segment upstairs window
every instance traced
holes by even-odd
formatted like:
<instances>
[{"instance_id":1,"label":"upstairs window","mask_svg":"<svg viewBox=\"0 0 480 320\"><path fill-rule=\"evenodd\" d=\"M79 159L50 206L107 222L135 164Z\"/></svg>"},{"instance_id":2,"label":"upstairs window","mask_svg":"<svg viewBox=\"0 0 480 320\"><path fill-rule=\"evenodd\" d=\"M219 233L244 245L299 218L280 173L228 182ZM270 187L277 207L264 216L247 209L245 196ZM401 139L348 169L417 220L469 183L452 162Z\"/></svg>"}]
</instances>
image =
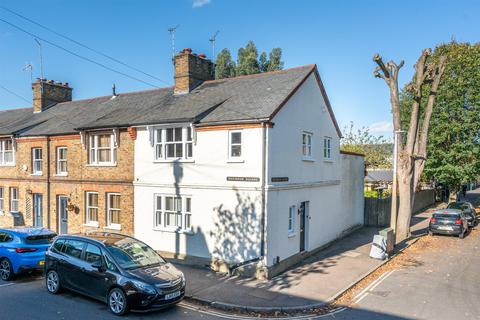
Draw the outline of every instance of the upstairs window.
<instances>
[{"instance_id":1,"label":"upstairs window","mask_svg":"<svg viewBox=\"0 0 480 320\"><path fill-rule=\"evenodd\" d=\"M57 154L57 175L67 175L67 148L65 147L59 147L58 146L56 156Z\"/></svg>"},{"instance_id":2,"label":"upstairs window","mask_svg":"<svg viewBox=\"0 0 480 320\"><path fill-rule=\"evenodd\" d=\"M155 156L155 160L176 160L189 159L193 158L193 136L191 127L175 127L173 128L168 128L156 129L154 134Z\"/></svg>"},{"instance_id":3,"label":"upstairs window","mask_svg":"<svg viewBox=\"0 0 480 320\"><path fill-rule=\"evenodd\" d=\"M19 210L19 192L18 188L14 187L10 187L10 212L18 212Z\"/></svg>"},{"instance_id":4,"label":"upstairs window","mask_svg":"<svg viewBox=\"0 0 480 320\"><path fill-rule=\"evenodd\" d=\"M303 158L310 159L312 158L312 134L307 132L304 132L302 135L302 152Z\"/></svg>"},{"instance_id":5,"label":"upstairs window","mask_svg":"<svg viewBox=\"0 0 480 320\"><path fill-rule=\"evenodd\" d=\"M114 134L94 134L89 136L89 163L93 165L114 165L116 162L116 149L114 141Z\"/></svg>"},{"instance_id":6,"label":"upstairs window","mask_svg":"<svg viewBox=\"0 0 480 320\"><path fill-rule=\"evenodd\" d=\"M332 158L331 147L331 138L329 137L324 137L323 144L323 151L324 159L329 160L333 159Z\"/></svg>"},{"instance_id":7,"label":"upstairs window","mask_svg":"<svg viewBox=\"0 0 480 320\"><path fill-rule=\"evenodd\" d=\"M14 156L13 143L11 139L7 139L9 140L0 140L0 165L13 165L14 163Z\"/></svg>"},{"instance_id":8,"label":"upstairs window","mask_svg":"<svg viewBox=\"0 0 480 320\"><path fill-rule=\"evenodd\" d=\"M32 148L32 174L37 175L42 175L43 165L43 160L42 149L40 148Z\"/></svg>"},{"instance_id":9,"label":"upstairs window","mask_svg":"<svg viewBox=\"0 0 480 320\"><path fill-rule=\"evenodd\" d=\"M243 155L242 152L242 145L243 139L241 130L234 130L230 131L229 132L229 159L232 160L242 160Z\"/></svg>"}]
</instances>

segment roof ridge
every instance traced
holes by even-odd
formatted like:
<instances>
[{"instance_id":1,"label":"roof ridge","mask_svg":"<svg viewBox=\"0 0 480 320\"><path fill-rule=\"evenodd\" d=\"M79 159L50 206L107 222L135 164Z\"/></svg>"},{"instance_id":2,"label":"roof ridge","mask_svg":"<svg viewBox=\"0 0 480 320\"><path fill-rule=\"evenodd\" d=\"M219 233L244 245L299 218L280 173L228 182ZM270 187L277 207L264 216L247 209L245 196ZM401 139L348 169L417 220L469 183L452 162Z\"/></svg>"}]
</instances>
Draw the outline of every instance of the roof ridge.
<instances>
[{"instance_id":1,"label":"roof ridge","mask_svg":"<svg viewBox=\"0 0 480 320\"><path fill-rule=\"evenodd\" d=\"M141 90L122 93L117 94L117 96L125 96L150 92L165 90L173 88L173 86L168 86L170 87L166 87L151 89ZM97 99L108 98L112 97L112 95L105 95L103 96L102 96L87 98L76 100L69 101L58 103L59 104L64 103L75 102L79 102L93 100Z\"/></svg>"},{"instance_id":2,"label":"roof ridge","mask_svg":"<svg viewBox=\"0 0 480 320\"><path fill-rule=\"evenodd\" d=\"M241 79L245 78L263 76L261 75L278 74L285 73L294 70L298 69L307 68L314 69L316 66L316 64L306 64L308 65L304 65L280 70L264 72L257 73L253 74L236 76L235 77L210 80L205 81L201 84L210 83L212 83L220 81L231 80Z\"/></svg>"}]
</instances>

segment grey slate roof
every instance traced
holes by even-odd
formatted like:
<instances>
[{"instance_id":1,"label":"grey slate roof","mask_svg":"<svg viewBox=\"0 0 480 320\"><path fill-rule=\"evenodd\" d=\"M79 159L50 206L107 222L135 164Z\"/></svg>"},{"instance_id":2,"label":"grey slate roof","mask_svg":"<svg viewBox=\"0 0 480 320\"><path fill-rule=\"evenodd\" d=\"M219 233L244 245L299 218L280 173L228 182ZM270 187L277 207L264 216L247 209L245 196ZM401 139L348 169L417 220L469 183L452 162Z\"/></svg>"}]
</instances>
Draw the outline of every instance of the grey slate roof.
<instances>
[{"instance_id":1,"label":"grey slate roof","mask_svg":"<svg viewBox=\"0 0 480 320\"><path fill-rule=\"evenodd\" d=\"M269 119L289 96L304 80L310 74L317 70L314 64L275 72L218 80L207 81L188 94L173 95L173 87L121 94L113 98L111 96L60 103L40 113L34 114L32 108L11 110L0 112L0 134L14 134L22 136L55 135L73 133L83 129L119 127L177 122L193 122L199 125L241 121L256 121L262 119Z\"/></svg>"},{"instance_id":2,"label":"grey slate roof","mask_svg":"<svg viewBox=\"0 0 480 320\"><path fill-rule=\"evenodd\" d=\"M393 170L391 169L387 169L383 170L367 170L367 176L365 177L365 181L368 182L392 182L393 180Z\"/></svg>"}]
</instances>

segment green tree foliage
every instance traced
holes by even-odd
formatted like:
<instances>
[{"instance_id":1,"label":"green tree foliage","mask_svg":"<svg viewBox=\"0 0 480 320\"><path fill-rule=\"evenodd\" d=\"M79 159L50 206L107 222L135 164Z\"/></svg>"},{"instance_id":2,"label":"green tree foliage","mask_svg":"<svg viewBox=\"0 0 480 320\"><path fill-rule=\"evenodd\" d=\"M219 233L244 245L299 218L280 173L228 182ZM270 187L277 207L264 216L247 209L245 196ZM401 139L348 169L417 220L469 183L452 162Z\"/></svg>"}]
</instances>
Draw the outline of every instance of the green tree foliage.
<instances>
[{"instance_id":1,"label":"green tree foliage","mask_svg":"<svg viewBox=\"0 0 480 320\"><path fill-rule=\"evenodd\" d=\"M392 161L393 145L386 139L382 136L375 136L370 133L369 129L365 127L355 130L353 122L349 124L351 125L344 128L343 137L341 141L341 150L346 151L360 153L365 155L365 161L367 168L392 168Z\"/></svg>"},{"instance_id":2,"label":"green tree foliage","mask_svg":"<svg viewBox=\"0 0 480 320\"><path fill-rule=\"evenodd\" d=\"M436 59L443 54L447 54L447 61L445 67L445 73L438 90L436 104L433 111L428 138L427 152L428 156L425 166L424 174L427 179L443 183L449 186L450 190L458 191L462 184L477 181L480 175L480 47L480 43L474 44L452 42L437 46L431 59ZM406 129L410 115L410 109L412 96L407 85L401 92L402 125ZM425 91L430 89L426 86Z\"/></svg>"},{"instance_id":3,"label":"green tree foliage","mask_svg":"<svg viewBox=\"0 0 480 320\"><path fill-rule=\"evenodd\" d=\"M249 41L245 47L238 50L237 59L237 63L233 62L229 49L224 49L218 54L216 62L216 78L219 79L233 77L239 75L247 75L271 71L283 70L284 62L281 60L282 56L282 48L273 48L267 57L267 52L262 52L259 57L256 46L253 41Z\"/></svg>"},{"instance_id":4,"label":"green tree foliage","mask_svg":"<svg viewBox=\"0 0 480 320\"><path fill-rule=\"evenodd\" d=\"M260 72L260 68L258 58L258 52L255 45L253 41L249 41L245 48L241 48L238 50L238 54L236 74L239 75L244 75L255 74Z\"/></svg>"},{"instance_id":5,"label":"green tree foliage","mask_svg":"<svg viewBox=\"0 0 480 320\"><path fill-rule=\"evenodd\" d=\"M282 60L281 62L282 53L282 49L280 48L273 48L269 55L268 66L267 71L273 71L282 70L284 64Z\"/></svg>"},{"instance_id":6,"label":"green tree foliage","mask_svg":"<svg viewBox=\"0 0 480 320\"><path fill-rule=\"evenodd\" d=\"M234 61L233 61L229 50L225 48L218 54L215 67L215 75L216 79L219 79L233 77L235 76L235 70L236 66Z\"/></svg>"}]
</instances>

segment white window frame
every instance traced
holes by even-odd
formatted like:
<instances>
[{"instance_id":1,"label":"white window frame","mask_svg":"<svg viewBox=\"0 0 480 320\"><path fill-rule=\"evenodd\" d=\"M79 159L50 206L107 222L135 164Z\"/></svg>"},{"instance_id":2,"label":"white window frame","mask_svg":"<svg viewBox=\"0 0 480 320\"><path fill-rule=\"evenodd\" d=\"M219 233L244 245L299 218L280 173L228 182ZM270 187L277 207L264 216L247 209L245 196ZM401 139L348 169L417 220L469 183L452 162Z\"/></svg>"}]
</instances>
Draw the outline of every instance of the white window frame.
<instances>
[{"instance_id":1,"label":"white window frame","mask_svg":"<svg viewBox=\"0 0 480 320\"><path fill-rule=\"evenodd\" d=\"M117 162L116 159L116 148L117 150L115 139L115 134L108 132L97 132L93 133L90 133L89 136L88 153L89 165L96 166L115 166ZM110 147L98 147L99 136L103 136L106 135L110 136ZM99 156L100 150L110 150L110 161L99 161Z\"/></svg>"},{"instance_id":2,"label":"white window frame","mask_svg":"<svg viewBox=\"0 0 480 320\"><path fill-rule=\"evenodd\" d=\"M288 232L288 237L292 237L296 235L296 220L297 210L295 205L293 205L289 207L288 218L287 226Z\"/></svg>"},{"instance_id":3,"label":"white window frame","mask_svg":"<svg viewBox=\"0 0 480 320\"><path fill-rule=\"evenodd\" d=\"M42 175L43 173L43 151L41 147L35 147L31 149L32 165L32 175ZM39 151L40 158L37 158L36 150L37 151Z\"/></svg>"},{"instance_id":4,"label":"white window frame","mask_svg":"<svg viewBox=\"0 0 480 320\"><path fill-rule=\"evenodd\" d=\"M192 233L191 215L192 217L191 209L192 197L187 195L159 194L154 194L154 203L153 224L154 230L183 233ZM173 210L166 210L166 198L173 198ZM167 215L174 215L174 219L177 223L174 225L167 225ZM179 211L178 206L180 202L181 209ZM160 198L160 202L158 202L158 198ZM187 221L189 225L187 228Z\"/></svg>"},{"instance_id":5,"label":"white window frame","mask_svg":"<svg viewBox=\"0 0 480 320\"><path fill-rule=\"evenodd\" d=\"M228 133L228 158L229 162L243 162L244 149L243 146L244 139L243 130L229 130ZM240 146L240 156L233 156L232 153L232 147L234 147L235 146ZM235 133L240 133L240 143L233 143L232 140L232 135Z\"/></svg>"},{"instance_id":6,"label":"white window frame","mask_svg":"<svg viewBox=\"0 0 480 320\"><path fill-rule=\"evenodd\" d=\"M15 212L19 212L19 188L17 187L10 187L9 191L10 195L10 212L17 213Z\"/></svg>"},{"instance_id":7,"label":"white window frame","mask_svg":"<svg viewBox=\"0 0 480 320\"><path fill-rule=\"evenodd\" d=\"M67 159L68 155L68 151L67 147L61 146L63 147L57 147L56 150L56 174L59 176L67 176L68 174L68 164ZM61 150L65 150L65 159L61 159L60 156L61 153L60 152ZM66 171L61 171L61 165L62 163L66 163L65 164Z\"/></svg>"},{"instance_id":8,"label":"white window frame","mask_svg":"<svg viewBox=\"0 0 480 320\"><path fill-rule=\"evenodd\" d=\"M121 207L117 208L113 208L112 205L110 196L119 196L121 202L121 194L119 193L108 193L106 194L107 198L107 228L119 230L121 230L121 223L112 223L112 214L114 211L118 212L119 219L121 220Z\"/></svg>"},{"instance_id":9,"label":"white window frame","mask_svg":"<svg viewBox=\"0 0 480 320\"><path fill-rule=\"evenodd\" d=\"M3 213L5 210L4 202L5 196L5 188L2 186L0 186L0 213Z\"/></svg>"},{"instance_id":10,"label":"white window frame","mask_svg":"<svg viewBox=\"0 0 480 320\"><path fill-rule=\"evenodd\" d=\"M332 149L331 145L332 141L332 138L330 137L325 136L323 140L323 156L324 160L331 161L333 160L332 153Z\"/></svg>"},{"instance_id":11,"label":"white window frame","mask_svg":"<svg viewBox=\"0 0 480 320\"><path fill-rule=\"evenodd\" d=\"M181 161L188 161L193 160L193 133L193 128L190 126L176 126L172 126L158 127L153 129L153 136L154 162L171 162L180 160ZM169 145L181 145L182 155L181 157L174 156L170 158L167 153L167 149ZM167 130L173 130L175 140L175 135L176 129L181 129L181 140L167 142ZM191 155L188 151L190 145L191 147ZM162 152L160 155L158 151ZM190 133L190 140L189 137L189 131Z\"/></svg>"},{"instance_id":12,"label":"white window frame","mask_svg":"<svg viewBox=\"0 0 480 320\"><path fill-rule=\"evenodd\" d=\"M0 166L14 166L15 164L15 152L14 141L11 139L4 139L0 140ZM6 146L7 142L11 142L11 150L6 151ZM6 161L7 156L6 156L9 152L12 156L11 157L11 161Z\"/></svg>"},{"instance_id":13,"label":"white window frame","mask_svg":"<svg viewBox=\"0 0 480 320\"><path fill-rule=\"evenodd\" d=\"M305 131L303 131L302 134L302 156L303 160L313 160L313 133Z\"/></svg>"},{"instance_id":14,"label":"white window frame","mask_svg":"<svg viewBox=\"0 0 480 320\"><path fill-rule=\"evenodd\" d=\"M98 227L99 223L98 221L99 219L99 203L98 205L99 199L99 193L97 192L92 192L90 191L85 193L86 196L85 201L85 217L86 225L89 226ZM97 206L94 206L89 203L89 195L91 195L93 194L97 195ZM97 209L97 220L91 220L90 213L90 209Z\"/></svg>"}]
</instances>

